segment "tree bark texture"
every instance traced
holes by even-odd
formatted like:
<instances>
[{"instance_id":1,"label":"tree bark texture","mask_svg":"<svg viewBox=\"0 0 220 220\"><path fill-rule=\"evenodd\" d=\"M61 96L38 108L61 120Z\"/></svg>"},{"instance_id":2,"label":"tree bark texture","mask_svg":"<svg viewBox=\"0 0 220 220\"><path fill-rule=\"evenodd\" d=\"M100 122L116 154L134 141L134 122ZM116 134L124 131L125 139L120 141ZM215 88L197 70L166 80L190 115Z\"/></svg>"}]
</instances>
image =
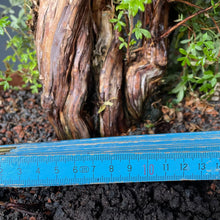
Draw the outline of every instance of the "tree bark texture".
<instances>
[{"instance_id":1,"label":"tree bark texture","mask_svg":"<svg viewBox=\"0 0 220 220\"><path fill-rule=\"evenodd\" d=\"M130 114L134 119L140 119L143 113L143 106L145 102L162 76L162 75L167 64L167 44L164 39L157 40L159 37L167 27L168 17L166 17L168 12L166 12L167 8L166 2L163 0L158 0L147 6L144 16L145 25L149 26L149 30L152 38L151 41L147 41L143 43L143 48L138 55L137 61L133 62L130 64L126 73L126 87L125 91L126 97L127 108Z\"/></svg>"},{"instance_id":2,"label":"tree bark texture","mask_svg":"<svg viewBox=\"0 0 220 220\"><path fill-rule=\"evenodd\" d=\"M146 10L141 16L142 24L150 30L152 37L150 40L143 40L141 45L142 49L137 52L135 61L128 63L125 59L125 52L119 49L120 42L118 37L121 33L116 32L109 20L114 17L115 10L111 0L40 0L38 15L36 35L36 47L41 80L43 85L42 102L42 106L48 113L49 119L54 127L57 134L60 139L69 139L88 138L96 135L107 136L114 136L119 135L127 129L132 119L139 120L142 116L144 104L150 95L162 75L167 63L167 46L163 39L157 40L159 36L167 27L168 13L165 0L154 0L152 4L146 6ZM103 111L98 113L99 107L106 105Z\"/></svg>"}]
</instances>

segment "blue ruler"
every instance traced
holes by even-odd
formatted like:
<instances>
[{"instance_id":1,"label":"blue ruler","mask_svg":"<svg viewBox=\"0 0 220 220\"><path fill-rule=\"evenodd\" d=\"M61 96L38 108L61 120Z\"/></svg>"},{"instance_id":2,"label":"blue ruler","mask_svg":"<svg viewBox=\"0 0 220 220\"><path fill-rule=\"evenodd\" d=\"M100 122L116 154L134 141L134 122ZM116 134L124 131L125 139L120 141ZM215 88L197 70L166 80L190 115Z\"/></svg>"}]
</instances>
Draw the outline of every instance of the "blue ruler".
<instances>
[{"instance_id":1,"label":"blue ruler","mask_svg":"<svg viewBox=\"0 0 220 220\"><path fill-rule=\"evenodd\" d=\"M204 132L173 134L131 136L104 138L100 138L43 143L0 146L0 186L15 187L50 186L85 184L92 184L130 182L197 180L211 180L220 179L220 130L213 132Z\"/></svg>"}]
</instances>

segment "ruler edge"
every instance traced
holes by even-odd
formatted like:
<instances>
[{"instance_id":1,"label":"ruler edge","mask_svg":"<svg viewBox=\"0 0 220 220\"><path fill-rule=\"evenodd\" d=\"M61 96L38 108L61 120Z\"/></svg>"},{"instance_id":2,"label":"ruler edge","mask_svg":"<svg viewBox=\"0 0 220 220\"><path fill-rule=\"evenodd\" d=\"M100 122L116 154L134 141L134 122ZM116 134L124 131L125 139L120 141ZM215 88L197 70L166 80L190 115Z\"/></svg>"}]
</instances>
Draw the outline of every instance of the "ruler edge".
<instances>
[{"instance_id":1,"label":"ruler edge","mask_svg":"<svg viewBox=\"0 0 220 220\"><path fill-rule=\"evenodd\" d=\"M19 153L19 149L23 148L23 147L27 148L29 146L31 150L33 144L37 147L38 143L31 144L9 145L1 145L0 149L7 149L13 148L10 152L6 152L4 155L0 155L0 159L6 159L6 158L10 160L10 157L17 157L17 159L24 157L46 157L55 157L53 158L59 157L52 152L47 152L36 154L31 154L27 150L27 153L23 155L16 154L16 149ZM201 142L207 140L210 135L215 137L215 136L219 137L217 139L213 138L212 140L216 140L217 145L216 147L208 148L205 145L203 151L198 149L197 151L199 154L216 152L215 150L220 148L220 131L216 131L212 132L196 132L197 136L203 135L202 139L201 137L193 140ZM194 133L177 133L158 135L141 135L142 139L146 138L147 139L153 136L156 138L159 136L168 136L180 137L178 136L186 137L190 137L190 141ZM191 181L212 180L206 177L207 178L201 179L186 179L186 178L175 180L159 180L149 181L147 182L174 181ZM10 185L0 184L0 187L35 187L35 186L26 184L12 184ZM62 184L66 186L69 185L82 185L99 184L118 183L122 182L93 182L95 183L75 184L76 183L68 184ZM72 140L70 141L48 142L51 144L48 146L52 147L58 143L77 143L82 141L80 140ZM115 141L120 140L120 137L112 137L110 138L105 138L87 139L87 141L90 140L94 141L98 140L100 141L104 139L114 139ZM35 185L37 187L54 186L60 186L60 184L51 184ZM186 153L183 148L176 146L177 151L172 153ZM66 156L70 155L71 156L74 151L67 153L63 153L60 150L60 156ZM79 153L72 156L82 155L86 154L84 150ZM220 179L219 174L213 177L215 180ZM162 154L165 153L159 149L155 152ZM111 151L104 151L103 154L111 154ZM134 138L141 137L139 136L127 136L127 137ZM130 151L132 152L125 152L131 154L139 152ZM126 181L126 183L133 183L136 181ZM94 152L87 152L88 155L94 154ZM177 142L173 141L173 144L178 144ZM181 139L181 141L188 140L186 139ZM112 151L113 154L117 154L116 152ZM48 144L47 143L39 143L42 144ZM169 147L167 152L169 154ZM146 182L144 181L137 181L140 182ZM206 138L205 135L209 135ZM126 140L126 137L122 138ZM190 151L189 153L195 153ZM95 152L98 154L101 152ZM156 142L159 143L161 142Z\"/></svg>"},{"instance_id":2,"label":"ruler edge","mask_svg":"<svg viewBox=\"0 0 220 220\"><path fill-rule=\"evenodd\" d=\"M96 153L103 154L111 152L114 153L118 152L122 153L123 151L136 153L140 152L161 151L169 153L171 149L172 150L176 150L177 152L197 150L214 151L214 150L219 151L220 149L220 131L209 131L207 132L199 132L175 133L161 134L149 135L127 136L112 137L102 138L95 138L75 140L70 140L51 142L29 143L9 145L0 145L0 157L11 156L19 156L63 154L92 154Z\"/></svg>"}]
</instances>

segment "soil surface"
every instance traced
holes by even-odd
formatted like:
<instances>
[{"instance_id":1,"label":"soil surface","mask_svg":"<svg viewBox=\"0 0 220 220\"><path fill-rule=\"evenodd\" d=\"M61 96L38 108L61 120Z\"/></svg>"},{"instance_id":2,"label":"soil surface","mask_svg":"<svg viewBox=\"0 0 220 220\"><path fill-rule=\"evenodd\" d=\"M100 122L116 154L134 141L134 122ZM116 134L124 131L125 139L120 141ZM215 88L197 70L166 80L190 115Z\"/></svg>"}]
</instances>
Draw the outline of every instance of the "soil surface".
<instances>
[{"instance_id":1,"label":"soil surface","mask_svg":"<svg viewBox=\"0 0 220 220\"><path fill-rule=\"evenodd\" d=\"M0 188L0 220L11 219L28 219L32 220L41 219L53 219L57 220L74 219L80 220L101 219L109 220L116 219L124 220L147 219L158 219L165 220L180 219L184 220L191 219L195 220L204 219L220 219L220 181L186 181L181 182L142 183L74 186L55 187L9 188ZM12 91L6 92L0 91L0 145L13 144L31 142L57 141L53 128L49 123L45 114L40 107L40 95L34 95L29 91ZM148 114L145 121L134 126L124 135L181 132L187 132L215 130L220 130L220 103L210 103L202 102L194 96L185 99L182 103L175 106L167 106L160 103L155 103L149 107Z\"/></svg>"}]
</instances>

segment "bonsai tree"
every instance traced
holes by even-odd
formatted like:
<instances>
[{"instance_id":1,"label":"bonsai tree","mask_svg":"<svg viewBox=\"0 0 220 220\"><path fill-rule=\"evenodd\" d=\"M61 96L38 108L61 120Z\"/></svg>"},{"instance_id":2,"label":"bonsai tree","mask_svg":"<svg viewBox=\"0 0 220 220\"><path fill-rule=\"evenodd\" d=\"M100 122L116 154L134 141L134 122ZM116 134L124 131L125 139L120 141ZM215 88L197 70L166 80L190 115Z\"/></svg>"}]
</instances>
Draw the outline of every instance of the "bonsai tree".
<instances>
[{"instance_id":1,"label":"bonsai tree","mask_svg":"<svg viewBox=\"0 0 220 220\"><path fill-rule=\"evenodd\" d=\"M36 37L36 47L41 80L43 85L42 106L48 113L50 121L54 127L59 139L88 138L95 135L108 136L118 136L128 128L132 120L139 120L142 116L145 102L160 79L167 64L167 44L164 38L159 38L162 33L168 29L168 3L164 0L142 0L138 1L128 0L114 2L110 0L62 0L45 0L39 3Z\"/></svg>"},{"instance_id":2,"label":"bonsai tree","mask_svg":"<svg viewBox=\"0 0 220 220\"><path fill-rule=\"evenodd\" d=\"M116 136L126 131L133 122L140 120L143 116L145 105L161 78L167 65L167 51L168 47L167 38L170 32L187 20L179 22L176 26L168 30L169 2L174 2L172 0L63 0L44 0L33 2L39 7L37 15L37 24L35 40L41 81L43 85L42 106L48 113L49 119L60 139L66 139L87 138L95 136ZM189 18L190 19L213 8L203 9Z\"/></svg>"}]
</instances>

